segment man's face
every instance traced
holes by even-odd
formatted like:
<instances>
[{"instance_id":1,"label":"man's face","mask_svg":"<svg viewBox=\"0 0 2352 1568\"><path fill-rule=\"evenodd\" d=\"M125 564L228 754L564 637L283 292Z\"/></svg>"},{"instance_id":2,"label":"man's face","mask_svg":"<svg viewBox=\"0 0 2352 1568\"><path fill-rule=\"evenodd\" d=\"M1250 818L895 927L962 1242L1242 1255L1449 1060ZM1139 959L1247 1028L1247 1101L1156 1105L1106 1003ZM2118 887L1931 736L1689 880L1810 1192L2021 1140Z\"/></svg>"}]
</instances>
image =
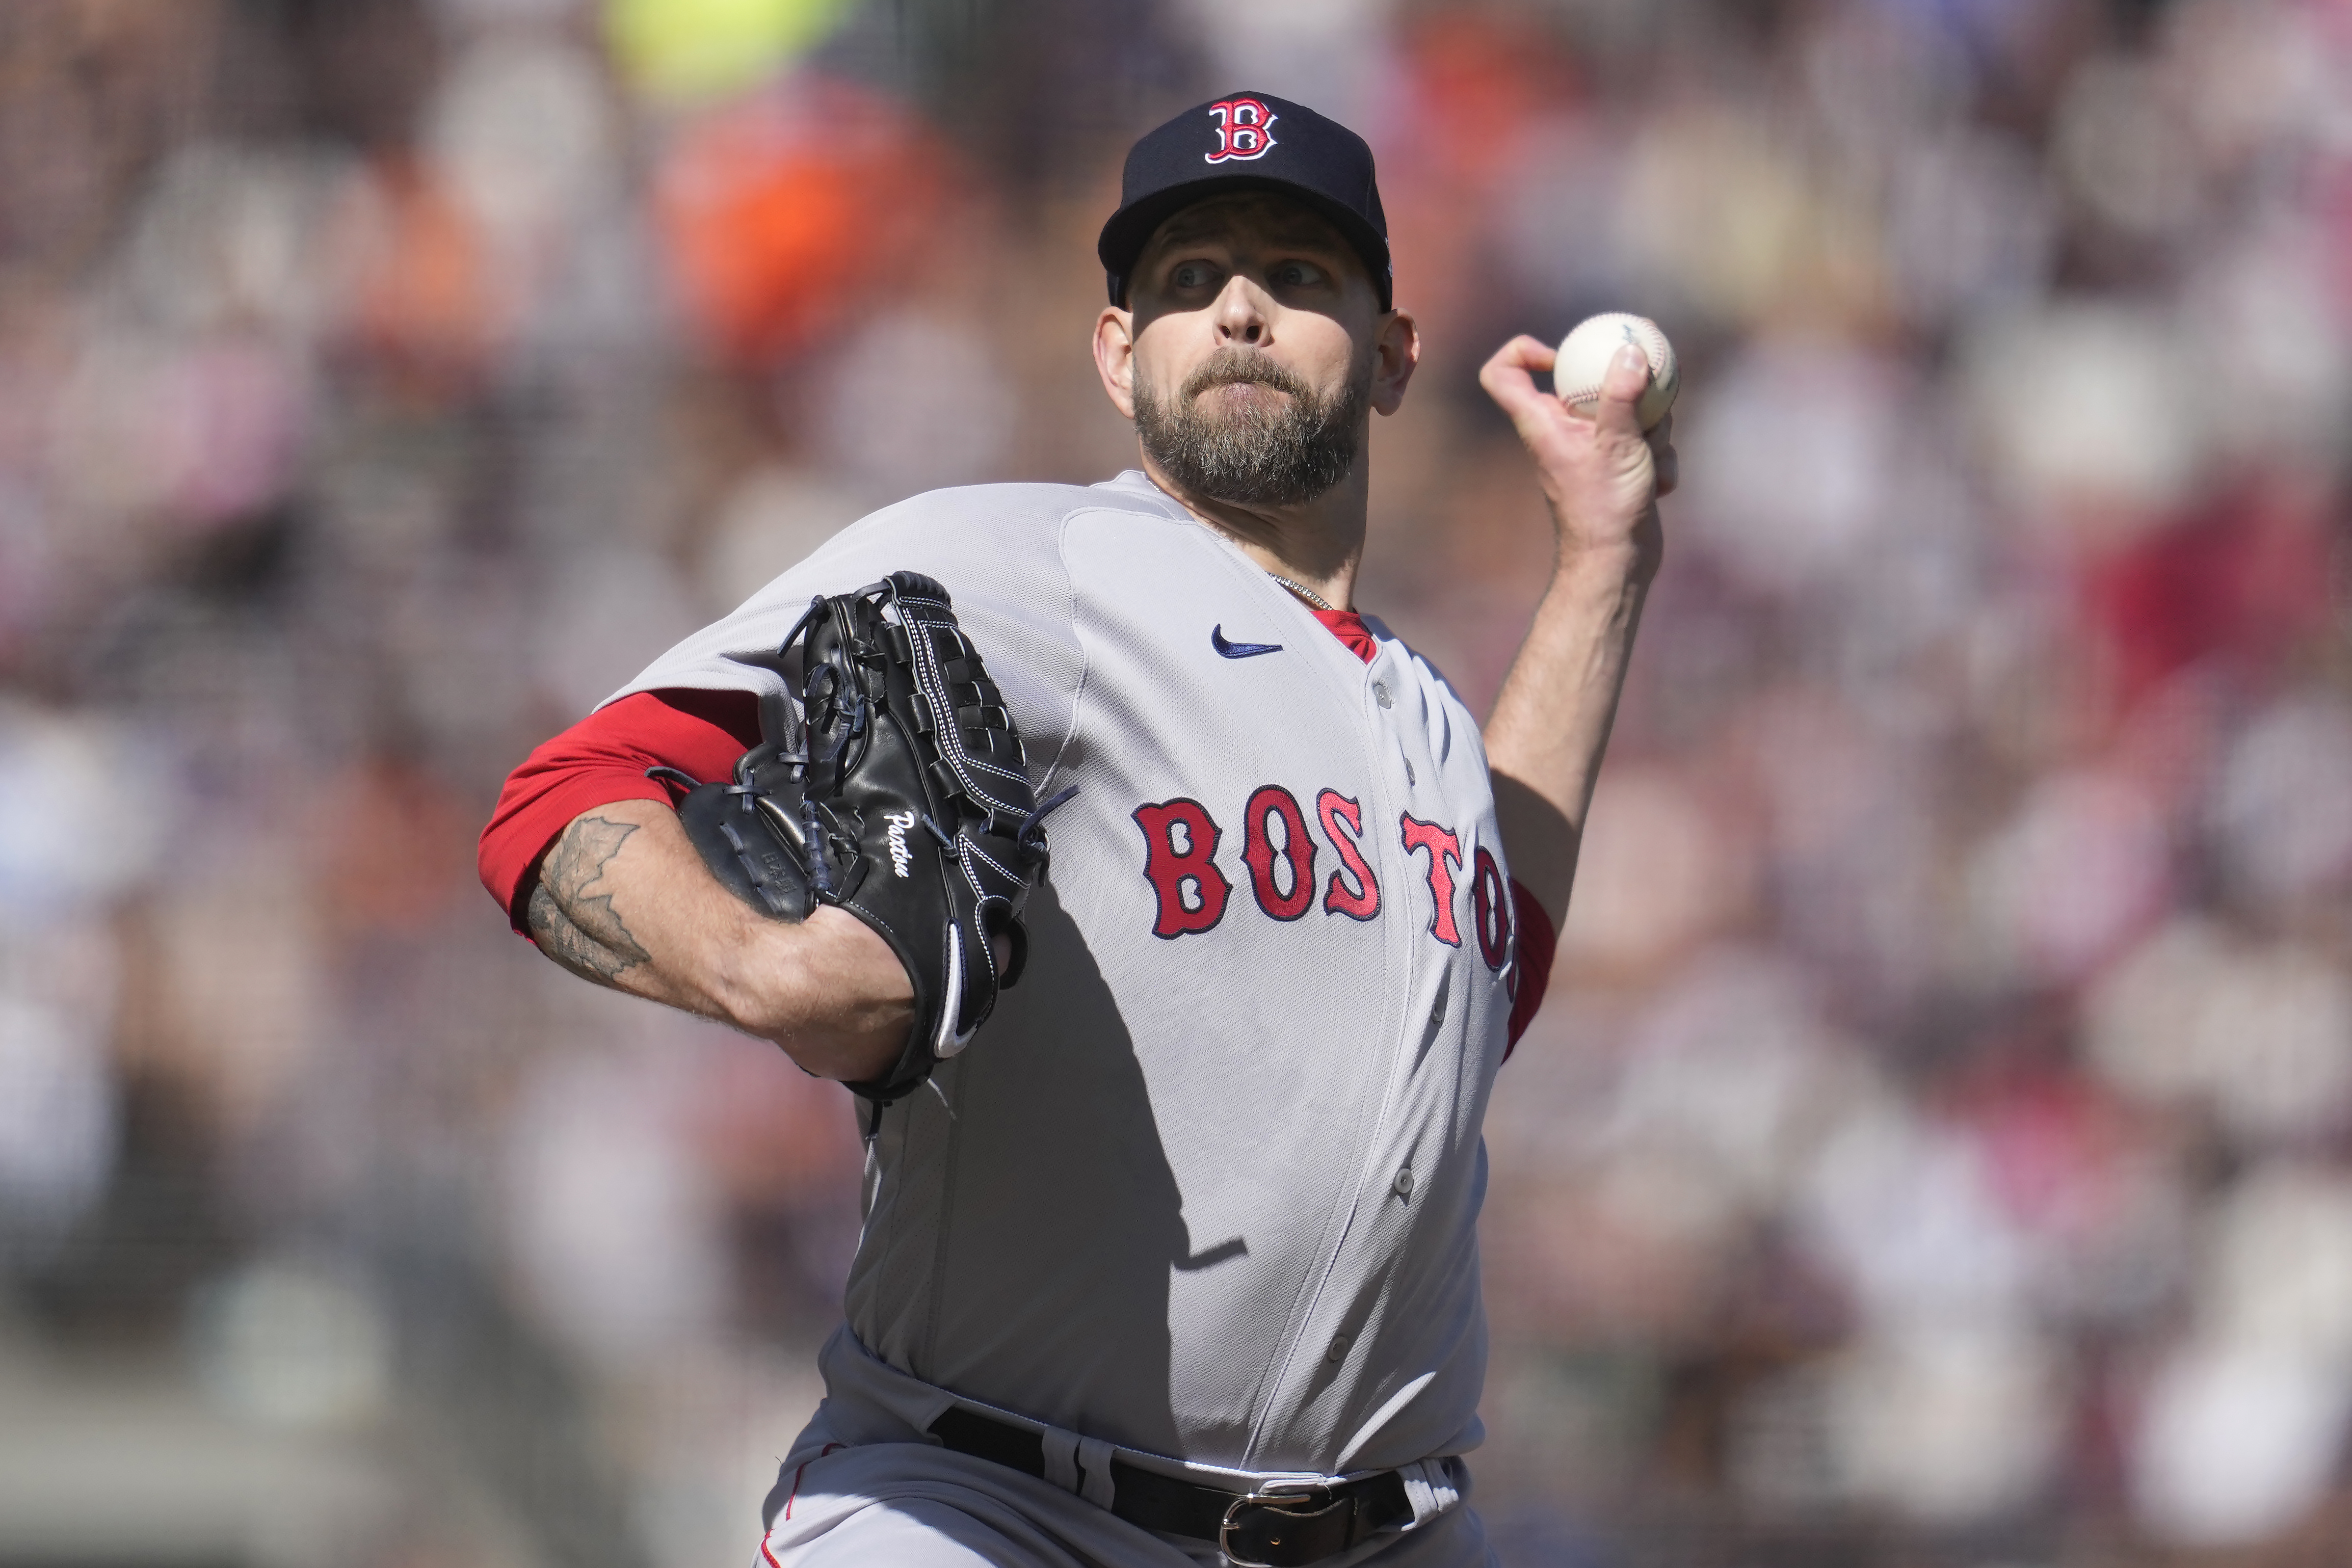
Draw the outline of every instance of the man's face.
<instances>
[{"instance_id":1,"label":"man's face","mask_svg":"<svg viewBox=\"0 0 2352 1568\"><path fill-rule=\"evenodd\" d=\"M1165 222L1141 254L1130 279L1131 352L1125 368L1128 405L1146 452L1162 473L1190 493L1242 505L1280 506L1310 502L1340 483L1356 465L1372 406L1395 402L1376 393L1385 317L1365 265L1335 227L1309 207L1272 192L1219 196L1183 210Z\"/></svg>"}]
</instances>

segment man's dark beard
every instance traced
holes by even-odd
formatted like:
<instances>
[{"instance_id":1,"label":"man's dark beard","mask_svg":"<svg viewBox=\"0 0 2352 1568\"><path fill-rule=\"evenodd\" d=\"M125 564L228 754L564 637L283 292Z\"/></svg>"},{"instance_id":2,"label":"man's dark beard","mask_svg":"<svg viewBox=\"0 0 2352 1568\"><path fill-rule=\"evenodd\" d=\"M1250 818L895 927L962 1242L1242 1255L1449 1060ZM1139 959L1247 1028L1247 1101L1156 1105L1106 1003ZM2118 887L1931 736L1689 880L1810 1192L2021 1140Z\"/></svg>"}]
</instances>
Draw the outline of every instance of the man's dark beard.
<instances>
[{"instance_id":1,"label":"man's dark beard","mask_svg":"<svg viewBox=\"0 0 2352 1568\"><path fill-rule=\"evenodd\" d=\"M1209 498L1242 505L1283 506L1312 502L1347 477L1356 463L1369 398L1369 355L1327 399L1318 397L1302 378L1257 352L1231 347L1220 350L1188 378L1171 404L1160 402L1139 377L1135 389L1135 421L1142 445L1164 474L1182 490ZM1211 388L1242 382L1261 384L1287 394L1287 403L1279 407L1249 406L1222 420L1203 414L1197 400Z\"/></svg>"}]
</instances>

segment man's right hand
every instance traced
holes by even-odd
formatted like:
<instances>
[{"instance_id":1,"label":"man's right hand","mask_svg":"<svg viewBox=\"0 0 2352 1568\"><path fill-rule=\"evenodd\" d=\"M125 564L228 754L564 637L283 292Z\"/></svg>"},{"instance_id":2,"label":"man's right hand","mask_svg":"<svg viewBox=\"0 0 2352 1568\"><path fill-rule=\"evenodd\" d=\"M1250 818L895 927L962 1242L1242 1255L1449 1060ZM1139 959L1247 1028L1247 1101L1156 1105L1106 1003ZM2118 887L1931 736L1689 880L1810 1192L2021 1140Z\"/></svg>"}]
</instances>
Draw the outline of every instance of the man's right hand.
<instances>
[{"instance_id":1,"label":"man's right hand","mask_svg":"<svg viewBox=\"0 0 2352 1568\"><path fill-rule=\"evenodd\" d=\"M627 800L591 809L573 820L545 853L525 912L530 933L548 957L595 983L714 1019L779 1045L803 1068L820 1076L855 1082L870 1080L896 1064L913 1023L913 989L905 969L882 938L852 915L823 906L799 925L769 918L736 899L709 874L672 810L657 801Z\"/></svg>"}]
</instances>

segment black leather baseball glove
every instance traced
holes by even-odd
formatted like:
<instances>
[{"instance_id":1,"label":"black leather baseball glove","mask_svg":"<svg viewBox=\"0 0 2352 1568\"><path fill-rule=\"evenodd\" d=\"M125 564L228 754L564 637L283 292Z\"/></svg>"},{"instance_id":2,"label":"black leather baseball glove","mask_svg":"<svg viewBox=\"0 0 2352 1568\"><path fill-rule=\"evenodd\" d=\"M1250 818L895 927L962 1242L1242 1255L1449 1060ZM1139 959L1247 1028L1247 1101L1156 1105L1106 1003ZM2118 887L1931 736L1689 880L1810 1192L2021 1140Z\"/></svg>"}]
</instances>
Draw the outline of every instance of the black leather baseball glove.
<instances>
[{"instance_id":1,"label":"black leather baseball glove","mask_svg":"<svg viewBox=\"0 0 2352 1568\"><path fill-rule=\"evenodd\" d=\"M1017 981L1027 950L1019 911L1049 862L1043 818L1076 790L1036 802L1015 724L939 581L901 571L852 594L818 598L782 643L782 655L802 645L801 713L778 701L762 704L763 741L739 759L732 782L700 783L669 768L650 770L687 788L678 815L715 877L771 917L799 923L821 902L855 913L888 943L906 967L915 992L916 1020L897 1065L883 1077L846 1086L880 1107L926 1081L939 1061L960 1053L992 1010L999 989ZM991 937L1004 937L1009 957L1000 972Z\"/></svg>"}]
</instances>

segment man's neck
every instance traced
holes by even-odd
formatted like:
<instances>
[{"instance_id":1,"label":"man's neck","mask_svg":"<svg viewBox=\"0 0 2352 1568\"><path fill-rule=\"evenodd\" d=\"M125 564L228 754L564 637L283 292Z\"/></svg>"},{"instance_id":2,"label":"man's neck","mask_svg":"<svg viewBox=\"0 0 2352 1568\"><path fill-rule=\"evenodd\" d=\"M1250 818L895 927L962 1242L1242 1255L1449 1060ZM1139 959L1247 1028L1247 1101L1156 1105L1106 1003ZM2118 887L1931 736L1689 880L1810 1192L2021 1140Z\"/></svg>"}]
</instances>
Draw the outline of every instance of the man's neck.
<instances>
[{"instance_id":1,"label":"man's neck","mask_svg":"<svg viewBox=\"0 0 2352 1568\"><path fill-rule=\"evenodd\" d=\"M1353 587L1360 564L1366 532L1369 491L1368 463L1362 456L1341 483L1313 501L1285 507L1246 506L1192 494L1172 482L1146 452L1142 457L1143 470L1155 485L1203 522L1230 538L1266 572L1302 586L1333 608L1351 609Z\"/></svg>"}]
</instances>

